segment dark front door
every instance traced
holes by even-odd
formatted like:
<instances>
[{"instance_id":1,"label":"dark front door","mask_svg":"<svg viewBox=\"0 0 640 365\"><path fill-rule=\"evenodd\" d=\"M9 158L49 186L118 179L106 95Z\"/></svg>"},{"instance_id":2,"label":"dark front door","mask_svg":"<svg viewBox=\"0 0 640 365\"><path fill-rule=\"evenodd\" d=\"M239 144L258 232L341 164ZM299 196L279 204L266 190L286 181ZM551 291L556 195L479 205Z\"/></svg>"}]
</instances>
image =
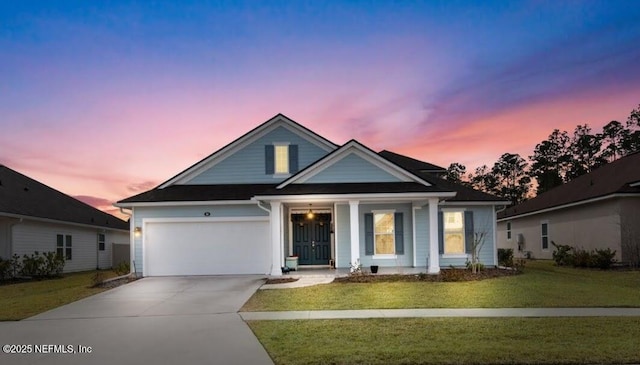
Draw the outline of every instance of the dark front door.
<instances>
[{"instance_id":1,"label":"dark front door","mask_svg":"<svg viewBox=\"0 0 640 365\"><path fill-rule=\"evenodd\" d=\"M309 218L306 214L292 214L293 254L299 256L299 265L328 265L331 257L330 239L331 215L327 213L314 214L313 218Z\"/></svg>"}]
</instances>

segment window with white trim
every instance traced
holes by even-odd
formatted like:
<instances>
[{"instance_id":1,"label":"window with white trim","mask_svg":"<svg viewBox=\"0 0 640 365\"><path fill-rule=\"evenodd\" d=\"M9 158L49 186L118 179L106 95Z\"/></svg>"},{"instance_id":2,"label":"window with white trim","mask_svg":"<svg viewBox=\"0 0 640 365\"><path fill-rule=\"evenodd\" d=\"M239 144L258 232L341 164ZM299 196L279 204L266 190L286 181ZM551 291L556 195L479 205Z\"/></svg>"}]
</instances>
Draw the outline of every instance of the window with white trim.
<instances>
[{"instance_id":1,"label":"window with white trim","mask_svg":"<svg viewBox=\"0 0 640 365\"><path fill-rule=\"evenodd\" d=\"M541 239L542 249L544 250L548 250L549 248L549 243L548 226L548 222L541 222Z\"/></svg>"},{"instance_id":2,"label":"window with white trim","mask_svg":"<svg viewBox=\"0 0 640 365\"><path fill-rule=\"evenodd\" d=\"M289 174L290 169L289 168L289 145L280 145L276 144L274 147L274 170L275 174Z\"/></svg>"},{"instance_id":3,"label":"window with white trim","mask_svg":"<svg viewBox=\"0 0 640 365\"><path fill-rule=\"evenodd\" d=\"M507 222L506 224L507 234L507 240L511 240L512 238L512 231L511 222Z\"/></svg>"},{"instance_id":4,"label":"window with white trim","mask_svg":"<svg viewBox=\"0 0 640 365\"><path fill-rule=\"evenodd\" d=\"M465 254L465 241L464 218L464 211L443 211L444 245L444 254Z\"/></svg>"},{"instance_id":5,"label":"window with white trim","mask_svg":"<svg viewBox=\"0 0 640 365\"><path fill-rule=\"evenodd\" d=\"M374 235L375 255L395 255L395 235L394 230L395 224L393 212L386 212L382 213L374 213Z\"/></svg>"},{"instance_id":6,"label":"window with white trim","mask_svg":"<svg viewBox=\"0 0 640 365\"><path fill-rule=\"evenodd\" d=\"M98 247L99 251L105 251L105 243L106 239L105 234L101 233L99 233L98 236Z\"/></svg>"},{"instance_id":7,"label":"window with white trim","mask_svg":"<svg viewBox=\"0 0 640 365\"><path fill-rule=\"evenodd\" d=\"M67 261L72 259L72 236L70 235L57 234L56 241L56 254L61 257L64 257Z\"/></svg>"}]
</instances>

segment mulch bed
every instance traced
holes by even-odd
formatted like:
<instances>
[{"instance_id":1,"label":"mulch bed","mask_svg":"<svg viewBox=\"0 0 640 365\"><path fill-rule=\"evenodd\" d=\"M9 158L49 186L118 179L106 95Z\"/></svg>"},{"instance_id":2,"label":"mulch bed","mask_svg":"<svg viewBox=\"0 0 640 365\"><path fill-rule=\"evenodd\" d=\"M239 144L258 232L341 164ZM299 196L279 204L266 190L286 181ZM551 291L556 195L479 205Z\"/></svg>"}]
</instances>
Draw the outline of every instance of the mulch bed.
<instances>
[{"instance_id":1,"label":"mulch bed","mask_svg":"<svg viewBox=\"0 0 640 365\"><path fill-rule=\"evenodd\" d=\"M272 279L267 279L265 284L278 284L289 283L294 282L299 280L296 278L274 278Z\"/></svg>"},{"instance_id":2,"label":"mulch bed","mask_svg":"<svg viewBox=\"0 0 640 365\"><path fill-rule=\"evenodd\" d=\"M115 280L111 280L103 282L95 286L96 287L110 289L126 284L133 281L137 280L137 278L132 276L128 276Z\"/></svg>"},{"instance_id":3,"label":"mulch bed","mask_svg":"<svg viewBox=\"0 0 640 365\"><path fill-rule=\"evenodd\" d=\"M442 269L438 275L430 275L425 273L404 275L400 274L392 275L382 275L366 273L358 274L353 274L346 277L335 278L334 282L339 283L360 283L383 282L452 282L475 281L500 277L518 275L522 271L500 269L488 268L474 274L470 270L462 269Z\"/></svg>"}]
</instances>

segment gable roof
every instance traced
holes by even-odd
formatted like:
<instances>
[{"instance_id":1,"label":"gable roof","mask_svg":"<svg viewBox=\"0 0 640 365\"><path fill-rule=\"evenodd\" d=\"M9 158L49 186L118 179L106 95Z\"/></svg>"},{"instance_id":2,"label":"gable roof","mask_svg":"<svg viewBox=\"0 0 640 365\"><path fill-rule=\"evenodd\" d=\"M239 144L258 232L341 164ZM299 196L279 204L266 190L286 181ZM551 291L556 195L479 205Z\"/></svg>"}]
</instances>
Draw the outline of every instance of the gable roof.
<instances>
[{"instance_id":1,"label":"gable roof","mask_svg":"<svg viewBox=\"0 0 640 365\"><path fill-rule=\"evenodd\" d=\"M121 219L106 213L52 188L0 164L0 216L30 217L98 227L123 230L129 230L129 224Z\"/></svg>"},{"instance_id":2,"label":"gable roof","mask_svg":"<svg viewBox=\"0 0 640 365\"><path fill-rule=\"evenodd\" d=\"M384 150L380 152L379 151L379 155L392 162L410 171L416 172L446 173L446 169L439 166L396 153L386 150Z\"/></svg>"},{"instance_id":3,"label":"gable roof","mask_svg":"<svg viewBox=\"0 0 640 365\"><path fill-rule=\"evenodd\" d=\"M294 131L306 137L312 143L328 152L335 150L338 146L327 139L319 135L280 113L208 156L158 186L158 188L163 188L178 183L184 183L204 171L214 166L243 147L251 143L271 131L281 126Z\"/></svg>"},{"instance_id":4,"label":"gable roof","mask_svg":"<svg viewBox=\"0 0 640 365\"><path fill-rule=\"evenodd\" d=\"M402 168L396 164L391 163L387 160L381 157L373 151L356 140L352 139L345 144L286 180L276 187L280 189L285 187L290 184L297 183L303 183L320 172L343 158L349 154L354 153L371 163L377 166L382 170L396 177L400 180L406 182L417 182L426 186L431 185L420 177L407 170Z\"/></svg>"},{"instance_id":5,"label":"gable roof","mask_svg":"<svg viewBox=\"0 0 640 365\"><path fill-rule=\"evenodd\" d=\"M640 181L640 152L636 152L600 167L565 184L554 188L518 205L505 210L497 216L501 219L533 214L541 210L554 209L559 209L564 206L585 203L593 199L610 197L621 194L640 195L640 186L634 184Z\"/></svg>"},{"instance_id":6,"label":"gable roof","mask_svg":"<svg viewBox=\"0 0 640 365\"><path fill-rule=\"evenodd\" d=\"M227 201L250 200L252 197L276 186L275 184L233 184L199 185L172 185L162 189L156 188L125 199L118 202L116 206L127 206L131 203L175 202L188 202L203 201L207 202L216 201Z\"/></svg>"}]
</instances>

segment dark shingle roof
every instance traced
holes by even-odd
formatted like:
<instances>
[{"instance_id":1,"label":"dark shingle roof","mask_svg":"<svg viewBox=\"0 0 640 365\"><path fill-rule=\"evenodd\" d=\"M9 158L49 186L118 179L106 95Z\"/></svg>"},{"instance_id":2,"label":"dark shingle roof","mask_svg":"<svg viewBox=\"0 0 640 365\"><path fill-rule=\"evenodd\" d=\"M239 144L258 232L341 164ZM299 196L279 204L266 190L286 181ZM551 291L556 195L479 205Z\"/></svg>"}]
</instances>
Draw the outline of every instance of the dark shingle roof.
<instances>
[{"instance_id":1,"label":"dark shingle roof","mask_svg":"<svg viewBox=\"0 0 640 365\"><path fill-rule=\"evenodd\" d=\"M320 194L357 194L380 193L401 193L424 192L446 192L449 190L444 190L436 186L426 186L422 184L413 182L388 182L384 183L318 183L290 184L280 189L273 188L266 190L258 195L281 195Z\"/></svg>"},{"instance_id":2,"label":"dark shingle roof","mask_svg":"<svg viewBox=\"0 0 640 365\"><path fill-rule=\"evenodd\" d=\"M185 201L213 201L236 200L248 200L254 196L270 188L275 188L276 184L226 184L224 185L172 185L165 188L157 188L125 199L118 202L118 204L125 203L154 202Z\"/></svg>"},{"instance_id":3,"label":"dark shingle roof","mask_svg":"<svg viewBox=\"0 0 640 365\"><path fill-rule=\"evenodd\" d=\"M422 161L406 156L395 153L387 150L384 150L378 153L380 156L396 164L413 173L422 172L445 173L446 169L439 166L435 165Z\"/></svg>"},{"instance_id":4,"label":"dark shingle roof","mask_svg":"<svg viewBox=\"0 0 640 365\"><path fill-rule=\"evenodd\" d=\"M34 217L107 228L129 230L129 224L116 217L106 213L39 182L17 172L3 165L0 165L0 214Z\"/></svg>"},{"instance_id":5,"label":"dark shingle roof","mask_svg":"<svg viewBox=\"0 0 640 365\"><path fill-rule=\"evenodd\" d=\"M505 218L569 204L620 193L640 194L640 186L633 187L629 185L640 180L640 151L602 166L563 185L554 188L516 206L510 208L500 213L497 218Z\"/></svg>"}]
</instances>

